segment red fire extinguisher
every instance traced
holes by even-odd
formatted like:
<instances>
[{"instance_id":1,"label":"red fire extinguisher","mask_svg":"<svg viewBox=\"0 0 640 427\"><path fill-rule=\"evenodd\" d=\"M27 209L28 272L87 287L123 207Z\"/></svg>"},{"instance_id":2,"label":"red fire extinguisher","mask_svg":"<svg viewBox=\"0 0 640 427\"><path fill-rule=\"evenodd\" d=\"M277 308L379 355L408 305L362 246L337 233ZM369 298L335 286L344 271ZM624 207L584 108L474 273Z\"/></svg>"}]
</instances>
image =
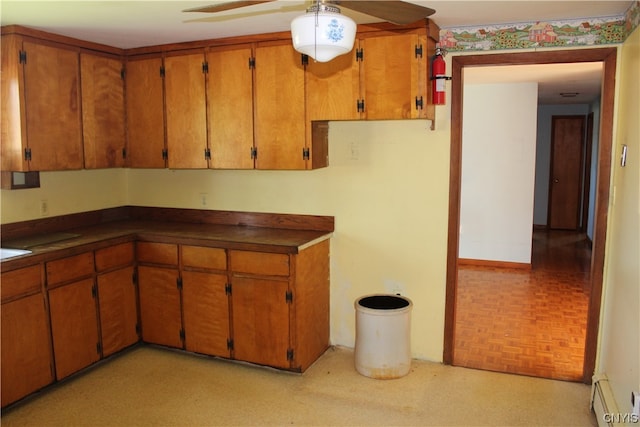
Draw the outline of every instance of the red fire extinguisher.
<instances>
[{"instance_id":1,"label":"red fire extinguisher","mask_svg":"<svg viewBox=\"0 0 640 427\"><path fill-rule=\"evenodd\" d=\"M446 64L444 58L445 52L437 45L435 54L433 58L432 65L431 79L432 83L432 103L435 105L444 105L446 102L446 89L445 84L446 80L450 80L450 77L446 77Z\"/></svg>"}]
</instances>

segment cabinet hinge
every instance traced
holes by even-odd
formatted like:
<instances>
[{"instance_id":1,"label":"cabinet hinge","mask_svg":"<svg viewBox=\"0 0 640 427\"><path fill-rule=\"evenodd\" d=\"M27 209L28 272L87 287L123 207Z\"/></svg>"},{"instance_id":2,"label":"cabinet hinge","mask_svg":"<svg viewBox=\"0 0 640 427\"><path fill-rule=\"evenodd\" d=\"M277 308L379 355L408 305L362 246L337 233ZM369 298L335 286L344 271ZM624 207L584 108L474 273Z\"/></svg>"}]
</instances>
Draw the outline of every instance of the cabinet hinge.
<instances>
[{"instance_id":1,"label":"cabinet hinge","mask_svg":"<svg viewBox=\"0 0 640 427\"><path fill-rule=\"evenodd\" d=\"M122 151L122 158L125 159L127 158L127 152L126 148L123 148Z\"/></svg>"},{"instance_id":2,"label":"cabinet hinge","mask_svg":"<svg viewBox=\"0 0 640 427\"><path fill-rule=\"evenodd\" d=\"M256 65L255 57L250 57L248 61L249 67L250 69L254 69Z\"/></svg>"},{"instance_id":3,"label":"cabinet hinge","mask_svg":"<svg viewBox=\"0 0 640 427\"><path fill-rule=\"evenodd\" d=\"M232 339L227 339L227 346L228 350L234 350L234 340Z\"/></svg>"},{"instance_id":4,"label":"cabinet hinge","mask_svg":"<svg viewBox=\"0 0 640 427\"><path fill-rule=\"evenodd\" d=\"M420 97L416 96L415 101L416 110L422 110L424 105L423 104L423 98L421 95Z\"/></svg>"},{"instance_id":5,"label":"cabinet hinge","mask_svg":"<svg viewBox=\"0 0 640 427\"><path fill-rule=\"evenodd\" d=\"M165 68L162 64L162 66L160 66L159 73L160 77L164 78L166 74Z\"/></svg>"},{"instance_id":6,"label":"cabinet hinge","mask_svg":"<svg viewBox=\"0 0 640 427\"><path fill-rule=\"evenodd\" d=\"M97 342L96 345L96 350L98 355L100 355L102 352L102 347L100 342Z\"/></svg>"},{"instance_id":7,"label":"cabinet hinge","mask_svg":"<svg viewBox=\"0 0 640 427\"><path fill-rule=\"evenodd\" d=\"M305 54L301 54L301 63L303 66L307 66L309 63L309 56Z\"/></svg>"},{"instance_id":8,"label":"cabinet hinge","mask_svg":"<svg viewBox=\"0 0 640 427\"><path fill-rule=\"evenodd\" d=\"M294 350L290 348L288 349L287 350L287 360L289 361L293 361L294 359Z\"/></svg>"},{"instance_id":9,"label":"cabinet hinge","mask_svg":"<svg viewBox=\"0 0 640 427\"><path fill-rule=\"evenodd\" d=\"M418 58L422 58L423 54L423 49L422 45L416 45L415 48L415 57Z\"/></svg>"},{"instance_id":10,"label":"cabinet hinge","mask_svg":"<svg viewBox=\"0 0 640 427\"><path fill-rule=\"evenodd\" d=\"M202 71L204 74L208 73L209 69L208 65L208 61L207 63L206 61L202 63Z\"/></svg>"},{"instance_id":11,"label":"cabinet hinge","mask_svg":"<svg viewBox=\"0 0 640 427\"><path fill-rule=\"evenodd\" d=\"M364 112L365 110L365 102L362 98L362 100L357 100L357 112Z\"/></svg>"},{"instance_id":12,"label":"cabinet hinge","mask_svg":"<svg viewBox=\"0 0 640 427\"><path fill-rule=\"evenodd\" d=\"M136 323L135 327L135 331L137 335L140 335L141 331L141 329L139 323Z\"/></svg>"},{"instance_id":13,"label":"cabinet hinge","mask_svg":"<svg viewBox=\"0 0 640 427\"><path fill-rule=\"evenodd\" d=\"M230 283L226 283L225 286L225 294L227 295L231 295L232 293L232 284Z\"/></svg>"},{"instance_id":14,"label":"cabinet hinge","mask_svg":"<svg viewBox=\"0 0 640 427\"><path fill-rule=\"evenodd\" d=\"M134 286L138 284L138 276L137 269L134 269L133 273L132 274L132 282L134 285Z\"/></svg>"},{"instance_id":15,"label":"cabinet hinge","mask_svg":"<svg viewBox=\"0 0 640 427\"><path fill-rule=\"evenodd\" d=\"M26 64L27 60L27 55L26 51L22 50L20 51L19 52L19 63L22 64Z\"/></svg>"},{"instance_id":16,"label":"cabinet hinge","mask_svg":"<svg viewBox=\"0 0 640 427\"><path fill-rule=\"evenodd\" d=\"M291 291L289 290L287 290L285 294L285 297L286 303L292 303L293 299L293 295Z\"/></svg>"},{"instance_id":17,"label":"cabinet hinge","mask_svg":"<svg viewBox=\"0 0 640 427\"><path fill-rule=\"evenodd\" d=\"M302 154L303 160L310 160L310 151L308 147L306 147L302 149Z\"/></svg>"},{"instance_id":18,"label":"cabinet hinge","mask_svg":"<svg viewBox=\"0 0 640 427\"><path fill-rule=\"evenodd\" d=\"M363 61L364 59L364 55L363 48L359 48L361 49L356 49L356 61Z\"/></svg>"},{"instance_id":19,"label":"cabinet hinge","mask_svg":"<svg viewBox=\"0 0 640 427\"><path fill-rule=\"evenodd\" d=\"M211 152L210 148L206 148L204 151L204 156L205 160L211 160Z\"/></svg>"},{"instance_id":20,"label":"cabinet hinge","mask_svg":"<svg viewBox=\"0 0 640 427\"><path fill-rule=\"evenodd\" d=\"M183 342L185 339L185 333L184 329L181 329L179 333L180 338Z\"/></svg>"},{"instance_id":21,"label":"cabinet hinge","mask_svg":"<svg viewBox=\"0 0 640 427\"><path fill-rule=\"evenodd\" d=\"M180 277L179 276L176 280L177 284L177 288L180 290L182 290L183 286L182 278Z\"/></svg>"},{"instance_id":22,"label":"cabinet hinge","mask_svg":"<svg viewBox=\"0 0 640 427\"><path fill-rule=\"evenodd\" d=\"M122 81L123 80L125 80L126 72L125 68L121 68L121 73L120 73Z\"/></svg>"},{"instance_id":23,"label":"cabinet hinge","mask_svg":"<svg viewBox=\"0 0 640 427\"><path fill-rule=\"evenodd\" d=\"M91 290L92 296L95 299L97 295L97 290L95 285L93 285Z\"/></svg>"},{"instance_id":24,"label":"cabinet hinge","mask_svg":"<svg viewBox=\"0 0 640 427\"><path fill-rule=\"evenodd\" d=\"M257 147L251 147L251 159L257 159L258 151L257 152Z\"/></svg>"},{"instance_id":25,"label":"cabinet hinge","mask_svg":"<svg viewBox=\"0 0 640 427\"><path fill-rule=\"evenodd\" d=\"M29 148L25 148L24 151L24 157L25 161L30 161L32 160L32 156L31 149Z\"/></svg>"},{"instance_id":26,"label":"cabinet hinge","mask_svg":"<svg viewBox=\"0 0 640 427\"><path fill-rule=\"evenodd\" d=\"M165 159L165 162L168 158L168 149L163 149L162 152L162 157L164 161Z\"/></svg>"}]
</instances>

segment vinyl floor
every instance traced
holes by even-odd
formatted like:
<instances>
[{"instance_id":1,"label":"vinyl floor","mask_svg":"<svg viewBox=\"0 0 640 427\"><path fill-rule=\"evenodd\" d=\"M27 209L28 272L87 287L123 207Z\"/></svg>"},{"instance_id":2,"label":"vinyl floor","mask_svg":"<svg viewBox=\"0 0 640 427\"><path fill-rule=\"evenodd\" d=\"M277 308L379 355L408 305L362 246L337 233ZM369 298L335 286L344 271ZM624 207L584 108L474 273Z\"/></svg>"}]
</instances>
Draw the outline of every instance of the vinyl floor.
<instances>
[{"instance_id":1,"label":"vinyl floor","mask_svg":"<svg viewBox=\"0 0 640 427\"><path fill-rule=\"evenodd\" d=\"M578 382L582 379L590 280L590 245L584 233L540 230L534 232L532 247L532 269L500 268L481 266L459 266L454 349L454 365L487 370Z\"/></svg>"}]
</instances>

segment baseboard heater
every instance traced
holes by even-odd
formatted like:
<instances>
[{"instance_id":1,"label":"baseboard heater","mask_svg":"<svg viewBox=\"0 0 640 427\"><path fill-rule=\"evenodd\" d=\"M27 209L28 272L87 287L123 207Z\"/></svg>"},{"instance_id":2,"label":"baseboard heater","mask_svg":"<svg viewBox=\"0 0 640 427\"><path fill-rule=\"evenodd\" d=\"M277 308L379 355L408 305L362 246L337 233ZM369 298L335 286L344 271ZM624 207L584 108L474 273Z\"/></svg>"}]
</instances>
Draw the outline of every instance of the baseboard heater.
<instances>
[{"instance_id":1,"label":"baseboard heater","mask_svg":"<svg viewBox=\"0 0 640 427\"><path fill-rule=\"evenodd\" d=\"M613 426L614 419L610 414L619 414L618 407L614 397L606 375L604 374L597 374L593 376L591 399L591 408L595 413L599 427L608 427Z\"/></svg>"}]
</instances>

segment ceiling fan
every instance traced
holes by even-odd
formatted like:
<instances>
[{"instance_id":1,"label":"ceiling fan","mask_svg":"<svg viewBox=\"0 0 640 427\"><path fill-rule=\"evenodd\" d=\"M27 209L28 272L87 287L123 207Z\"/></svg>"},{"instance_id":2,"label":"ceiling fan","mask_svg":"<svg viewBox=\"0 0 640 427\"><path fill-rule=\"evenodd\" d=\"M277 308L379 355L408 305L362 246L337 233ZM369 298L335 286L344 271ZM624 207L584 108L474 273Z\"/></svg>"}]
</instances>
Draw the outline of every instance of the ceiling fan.
<instances>
[{"instance_id":1,"label":"ceiling fan","mask_svg":"<svg viewBox=\"0 0 640 427\"><path fill-rule=\"evenodd\" d=\"M305 14L294 18L291 24L292 37L294 48L320 62L327 62L339 55L345 54L352 50L355 38L356 24L351 18L341 14L338 6L375 17L397 25L405 25L427 17L435 13L433 9L399 0L384 1L380 0L314 0L312 5ZM185 10L185 12L195 12L214 13L271 2L276 0L237 0L208 6Z\"/></svg>"}]
</instances>

